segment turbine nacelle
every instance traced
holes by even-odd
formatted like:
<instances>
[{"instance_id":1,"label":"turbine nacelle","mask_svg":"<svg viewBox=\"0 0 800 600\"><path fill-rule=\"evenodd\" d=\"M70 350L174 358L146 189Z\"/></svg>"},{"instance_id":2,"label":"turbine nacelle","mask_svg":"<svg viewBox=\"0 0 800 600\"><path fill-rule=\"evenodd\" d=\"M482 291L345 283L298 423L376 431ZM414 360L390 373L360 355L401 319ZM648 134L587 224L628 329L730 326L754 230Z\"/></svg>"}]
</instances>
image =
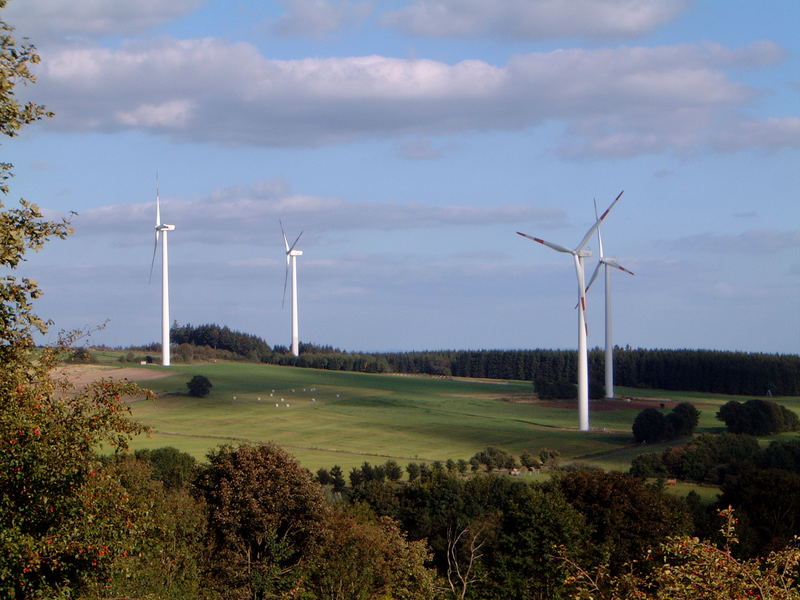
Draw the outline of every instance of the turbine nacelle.
<instances>
[{"instance_id":1,"label":"turbine nacelle","mask_svg":"<svg viewBox=\"0 0 800 600\"><path fill-rule=\"evenodd\" d=\"M175 230L175 225L161 224L163 225L159 225L154 229L158 232L167 231L171 231Z\"/></svg>"},{"instance_id":2,"label":"turbine nacelle","mask_svg":"<svg viewBox=\"0 0 800 600\"><path fill-rule=\"evenodd\" d=\"M292 250L286 254L288 255L286 256L301 256L303 255L303 251L301 250Z\"/></svg>"}]
</instances>

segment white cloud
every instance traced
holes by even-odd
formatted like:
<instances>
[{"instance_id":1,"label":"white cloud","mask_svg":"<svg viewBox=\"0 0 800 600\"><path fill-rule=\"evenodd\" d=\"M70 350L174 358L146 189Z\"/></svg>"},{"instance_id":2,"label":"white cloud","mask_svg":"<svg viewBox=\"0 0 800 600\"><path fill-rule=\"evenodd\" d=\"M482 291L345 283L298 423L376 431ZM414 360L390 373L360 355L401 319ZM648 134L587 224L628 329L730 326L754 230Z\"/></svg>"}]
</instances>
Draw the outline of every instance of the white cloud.
<instances>
[{"instance_id":1,"label":"white cloud","mask_svg":"<svg viewBox=\"0 0 800 600\"><path fill-rule=\"evenodd\" d=\"M517 205L485 206L428 206L417 203L349 202L339 199L296 194L285 184L279 181L264 181L248 186L238 186L219 190L198 201L162 199L162 214L171 223L177 223L182 239L200 243L261 243L265 228L274 229L279 219L303 223L303 227L323 236L356 230L383 231L504 224L515 224L522 221L543 223L549 226L565 223L565 215L560 209L542 208ZM122 243L139 241L151 225L155 206L149 204L112 205L86 210L72 221L78 235L114 234Z\"/></svg>"},{"instance_id":2,"label":"white cloud","mask_svg":"<svg viewBox=\"0 0 800 600\"><path fill-rule=\"evenodd\" d=\"M553 120L564 121L568 135L561 150L566 154L628 155L692 148L709 144L746 145L748 128L764 130L760 145L794 140L797 120L743 122L735 111L757 94L754 90L725 76L724 68L779 59L782 50L773 44L760 43L732 51L715 44L645 48L639 47L597 50L575 49L518 56L502 67L478 59L449 64L432 60L373 56L280 60L265 58L253 45L212 40L164 40L128 44L120 49L78 48L54 50L44 58L34 96L57 113L45 126L71 130L113 131L134 128L184 141L270 146L313 146L375 137L416 136L484 129L524 129ZM745 129L739 138L730 138L738 127ZM781 127L789 124L790 132L781 134Z\"/></svg>"},{"instance_id":3,"label":"white cloud","mask_svg":"<svg viewBox=\"0 0 800 600\"><path fill-rule=\"evenodd\" d=\"M274 30L281 35L294 36L307 36L316 37L340 30L351 24L358 24L371 14L372 6L365 2L350 2L346 0L282 0L287 10L274 24Z\"/></svg>"},{"instance_id":4,"label":"white cloud","mask_svg":"<svg viewBox=\"0 0 800 600\"><path fill-rule=\"evenodd\" d=\"M789 117L785 118L771 118L763 120L744 120L732 123L719 131L714 137L713 143L719 150L733 151L750 147L759 147L767 149L794 148L800 148L800 117Z\"/></svg>"},{"instance_id":5,"label":"white cloud","mask_svg":"<svg viewBox=\"0 0 800 600\"><path fill-rule=\"evenodd\" d=\"M143 104L130 111L119 111L115 117L123 124L133 127L181 127L189 121L194 104L188 100L175 99L157 105Z\"/></svg>"},{"instance_id":6,"label":"white cloud","mask_svg":"<svg viewBox=\"0 0 800 600\"><path fill-rule=\"evenodd\" d=\"M48 40L75 37L94 37L138 33L186 15L200 6L205 0L137 0L133 1L85 0L13 0L4 11L4 19L13 24L19 34L28 36L40 43Z\"/></svg>"},{"instance_id":7,"label":"white cloud","mask_svg":"<svg viewBox=\"0 0 800 600\"><path fill-rule=\"evenodd\" d=\"M593 38L628 38L640 36L670 21L685 9L687 2L683 0L505 0L498 2L483 0L412 0L408 5L384 15L382 20L385 25L398 28L412 34L434 37L456 37L491 36L529 40L553 39L578 36Z\"/></svg>"}]
</instances>

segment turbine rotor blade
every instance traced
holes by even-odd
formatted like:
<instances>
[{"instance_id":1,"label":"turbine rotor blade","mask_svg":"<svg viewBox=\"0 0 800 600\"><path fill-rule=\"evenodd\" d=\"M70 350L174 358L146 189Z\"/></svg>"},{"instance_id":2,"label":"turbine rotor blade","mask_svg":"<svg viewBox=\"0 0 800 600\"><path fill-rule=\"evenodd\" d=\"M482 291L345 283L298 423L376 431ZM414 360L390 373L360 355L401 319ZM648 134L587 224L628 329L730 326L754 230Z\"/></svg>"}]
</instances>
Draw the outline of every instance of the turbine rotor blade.
<instances>
[{"instance_id":1,"label":"turbine rotor blade","mask_svg":"<svg viewBox=\"0 0 800 600\"><path fill-rule=\"evenodd\" d=\"M153 254L151 262L150 274L149 275L148 284L150 284L152 280L152 276L154 268L154 265L156 257L159 238L159 233L157 230L155 233L155 237Z\"/></svg>"},{"instance_id":2,"label":"turbine rotor blade","mask_svg":"<svg viewBox=\"0 0 800 600\"><path fill-rule=\"evenodd\" d=\"M593 234L599 227L602 222L608 215L613 207L623 195L624 191L621 191L611 204L597 219L593 226L589 229L579 245L575 249L576 252L584 248Z\"/></svg>"},{"instance_id":3,"label":"turbine rotor blade","mask_svg":"<svg viewBox=\"0 0 800 600\"><path fill-rule=\"evenodd\" d=\"M599 273L601 265L604 264L604 261L599 261L593 272L592 276L591 276L587 285L586 284L585 292L589 293L588 292Z\"/></svg>"},{"instance_id":4,"label":"turbine rotor blade","mask_svg":"<svg viewBox=\"0 0 800 600\"><path fill-rule=\"evenodd\" d=\"M159 183L158 174L156 174L156 188L157 186L156 195L156 227L161 225L160 206L160 198Z\"/></svg>"},{"instance_id":5,"label":"turbine rotor blade","mask_svg":"<svg viewBox=\"0 0 800 600\"><path fill-rule=\"evenodd\" d=\"M592 285L596 278L599 273L600 267L605 261L600 260L597 264L589 281L585 286L584 295L587 294ZM575 307L577 309L580 304L580 299Z\"/></svg>"},{"instance_id":6,"label":"turbine rotor blade","mask_svg":"<svg viewBox=\"0 0 800 600\"><path fill-rule=\"evenodd\" d=\"M597 233L599 249L599 256L601 260L604 256L603 244L602 240L601 229L599 226L597 229ZM596 199L594 199L594 206L596 221L599 220L597 205Z\"/></svg>"},{"instance_id":7,"label":"turbine rotor blade","mask_svg":"<svg viewBox=\"0 0 800 600\"><path fill-rule=\"evenodd\" d=\"M290 250L287 238L281 220L279 220L280 226L281 226L281 230L284 241L286 252L288 254Z\"/></svg>"},{"instance_id":8,"label":"turbine rotor blade","mask_svg":"<svg viewBox=\"0 0 800 600\"><path fill-rule=\"evenodd\" d=\"M294 242L291 246L287 251L287 252L291 252L295 247L296 245L303 233L303 231L301 231L299 235L297 237Z\"/></svg>"},{"instance_id":9,"label":"turbine rotor blade","mask_svg":"<svg viewBox=\"0 0 800 600\"><path fill-rule=\"evenodd\" d=\"M523 237L539 243L549 247L557 251L572 254L574 254L573 250L557 244L538 238L531 236L521 232L517 232L517 234Z\"/></svg>"},{"instance_id":10,"label":"turbine rotor blade","mask_svg":"<svg viewBox=\"0 0 800 600\"><path fill-rule=\"evenodd\" d=\"M631 275L636 275L633 272L620 265L620 264L613 260L604 260L603 262L607 265L622 271Z\"/></svg>"},{"instance_id":11,"label":"turbine rotor blade","mask_svg":"<svg viewBox=\"0 0 800 600\"><path fill-rule=\"evenodd\" d=\"M585 316L586 307L586 303L585 292L586 294L585 279L583 265L581 259L577 254L573 254L573 256L579 288L579 306Z\"/></svg>"}]
</instances>

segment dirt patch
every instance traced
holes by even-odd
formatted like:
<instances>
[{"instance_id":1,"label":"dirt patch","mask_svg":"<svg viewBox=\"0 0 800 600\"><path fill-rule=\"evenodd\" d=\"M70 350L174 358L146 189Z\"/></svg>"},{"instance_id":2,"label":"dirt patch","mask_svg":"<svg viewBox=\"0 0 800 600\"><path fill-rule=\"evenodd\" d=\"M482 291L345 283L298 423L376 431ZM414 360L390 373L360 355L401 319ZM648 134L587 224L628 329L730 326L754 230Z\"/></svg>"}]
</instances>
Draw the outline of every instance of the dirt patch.
<instances>
[{"instance_id":1,"label":"dirt patch","mask_svg":"<svg viewBox=\"0 0 800 600\"><path fill-rule=\"evenodd\" d=\"M657 407L672 408L678 404L677 402L662 398L638 398L633 397L629 398L601 399L590 400L590 410L596 411L611 410L641 410L645 408ZM562 400L560 401L538 401L538 405L555 408L577 409L577 400Z\"/></svg>"},{"instance_id":2,"label":"dirt patch","mask_svg":"<svg viewBox=\"0 0 800 600\"><path fill-rule=\"evenodd\" d=\"M510 402L518 404L543 404L535 393L529 394L516 394L512 397L508 398L502 398Z\"/></svg>"},{"instance_id":3,"label":"dirt patch","mask_svg":"<svg viewBox=\"0 0 800 600\"><path fill-rule=\"evenodd\" d=\"M56 372L67 377L71 383L77 387L83 387L96 380L103 378L109 378L117 381L124 380L139 382L163 378L172 375L170 373L155 369L128 367L122 367L98 365L70 365L58 368Z\"/></svg>"}]
</instances>

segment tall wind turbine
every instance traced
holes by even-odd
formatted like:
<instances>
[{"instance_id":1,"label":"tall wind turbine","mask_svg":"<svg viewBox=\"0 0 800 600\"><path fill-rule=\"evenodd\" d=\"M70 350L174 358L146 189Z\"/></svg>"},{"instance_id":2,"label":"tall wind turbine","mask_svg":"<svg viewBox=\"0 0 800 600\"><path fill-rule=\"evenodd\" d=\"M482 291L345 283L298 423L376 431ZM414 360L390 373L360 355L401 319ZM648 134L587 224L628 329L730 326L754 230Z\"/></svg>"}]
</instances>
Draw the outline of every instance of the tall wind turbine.
<instances>
[{"instance_id":1,"label":"tall wind turbine","mask_svg":"<svg viewBox=\"0 0 800 600\"><path fill-rule=\"evenodd\" d=\"M611 272L608 267L614 268L634 276L634 273L620 265L617 259L605 256L600 226L597 231L599 250L599 260L586 288L587 293L597 277L602 266L604 271L605 287L605 397L612 400L615 396L613 378L613 353L612 328ZM595 213L597 219L597 205L595 201Z\"/></svg>"},{"instance_id":2,"label":"tall wind turbine","mask_svg":"<svg viewBox=\"0 0 800 600\"><path fill-rule=\"evenodd\" d=\"M292 332L291 351L294 356L299 356L299 335L298 312L297 264L295 259L303 254L303 251L294 248L302 235L302 230L290 247L281 221L280 223L286 252L286 267L282 307L285 303L285 299L289 272L291 266L292 280Z\"/></svg>"},{"instance_id":3,"label":"tall wind turbine","mask_svg":"<svg viewBox=\"0 0 800 600\"><path fill-rule=\"evenodd\" d=\"M572 255L577 279L579 295L578 348L578 391L579 431L589 431L588 366L587 339L587 329L585 315L586 308L584 259L591 255L591 250L584 248L594 233L624 193L622 191L596 221L576 247L572 249L519 232L516 234L549 247L559 252L566 253Z\"/></svg>"},{"instance_id":4,"label":"tall wind turbine","mask_svg":"<svg viewBox=\"0 0 800 600\"><path fill-rule=\"evenodd\" d=\"M164 224L161 222L159 188L157 178L156 213L155 238L153 256L151 263L150 276L151 280L159 241L161 237L162 257L162 366L170 366L170 326L169 303L169 284L168 261L168 232L175 230L175 225Z\"/></svg>"}]
</instances>

